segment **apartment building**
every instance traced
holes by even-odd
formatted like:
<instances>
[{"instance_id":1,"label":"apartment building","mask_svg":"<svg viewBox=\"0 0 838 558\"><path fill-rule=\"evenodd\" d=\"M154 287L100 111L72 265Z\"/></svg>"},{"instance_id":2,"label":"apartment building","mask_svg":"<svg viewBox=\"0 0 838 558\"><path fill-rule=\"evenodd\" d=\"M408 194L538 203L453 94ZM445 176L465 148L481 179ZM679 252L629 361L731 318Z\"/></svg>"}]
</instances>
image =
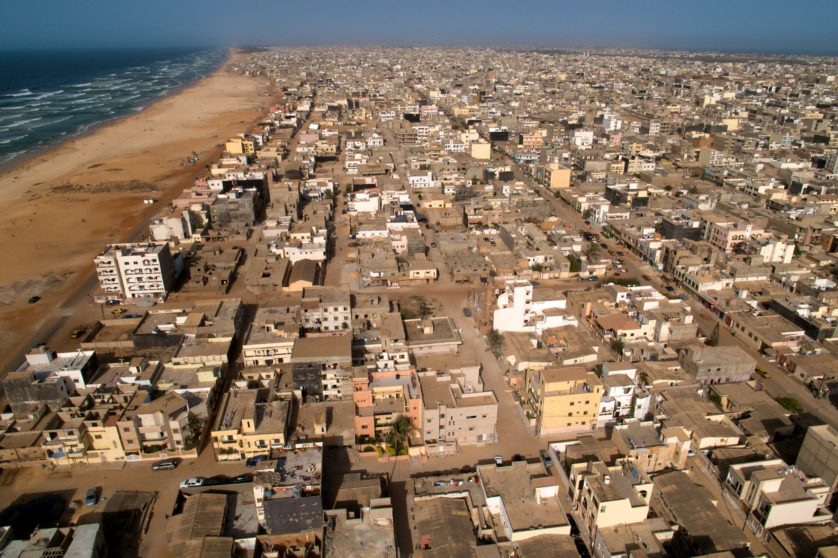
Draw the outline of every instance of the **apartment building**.
<instances>
[{"instance_id":1,"label":"apartment building","mask_svg":"<svg viewBox=\"0 0 838 558\"><path fill-rule=\"evenodd\" d=\"M232 389L223 396L215 423L212 428L211 435L214 454L217 461L223 461L245 459L258 455L269 455L272 449L284 448L290 433L293 410L293 401L292 397L280 398L272 383L269 387L253 389Z\"/></svg>"},{"instance_id":2,"label":"apartment building","mask_svg":"<svg viewBox=\"0 0 838 558\"><path fill-rule=\"evenodd\" d=\"M116 299L129 299L147 297L163 297L174 288L176 274L174 261L168 243L138 243L134 244L116 244L108 245L94 260L100 287L106 297Z\"/></svg>"},{"instance_id":3,"label":"apartment building","mask_svg":"<svg viewBox=\"0 0 838 558\"><path fill-rule=\"evenodd\" d=\"M493 315L493 328L501 332L532 332L539 333L544 330L568 325L576 326L578 322L576 318L565 313L567 302L563 295L551 289L537 289L529 281L523 280L507 281L505 291L498 296L497 307Z\"/></svg>"},{"instance_id":4,"label":"apartment building","mask_svg":"<svg viewBox=\"0 0 838 558\"><path fill-rule=\"evenodd\" d=\"M809 478L792 468L780 459L734 464L730 466L724 483L738 498L747 516L747 524L755 533L762 534L765 530L787 525L829 522L833 516L826 508L826 500L831 490L819 476Z\"/></svg>"},{"instance_id":5,"label":"apartment building","mask_svg":"<svg viewBox=\"0 0 838 558\"><path fill-rule=\"evenodd\" d=\"M578 526L594 538L600 529L618 525L640 523L646 520L649 513L654 486L648 475L639 467L627 460L610 467L601 461L588 461L572 464L568 474L571 498L574 508L582 518L583 525Z\"/></svg>"},{"instance_id":6,"label":"apartment building","mask_svg":"<svg viewBox=\"0 0 838 558\"><path fill-rule=\"evenodd\" d=\"M466 370L443 372L428 371L418 373L423 407L421 429L429 454L446 452L446 445L482 445L495 442L497 437L496 428L498 409L498 403L493 391L483 391L482 382L479 377L479 367L470 367Z\"/></svg>"},{"instance_id":7,"label":"apartment building","mask_svg":"<svg viewBox=\"0 0 838 558\"><path fill-rule=\"evenodd\" d=\"M348 289L335 287L311 287L303 290L303 295L301 303L303 324L304 329L325 332L337 332L349 330L351 323L351 301Z\"/></svg>"},{"instance_id":8,"label":"apartment building","mask_svg":"<svg viewBox=\"0 0 838 558\"><path fill-rule=\"evenodd\" d=\"M173 451L185 449L184 446L189 427L189 404L186 398L174 392L169 392L156 399L142 403L132 404L118 422L119 433L126 455L138 455L142 453L162 450ZM133 401L142 401L141 391Z\"/></svg>"},{"instance_id":9,"label":"apartment building","mask_svg":"<svg viewBox=\"0 0 838 558\"><path fill-rule=\"evenodd\" d=\"M541 370L527 370L525 382L524 406L529 418L535 422L537 435L558 434L595 430L597 426L598 411L603 393L603 384L596 374L582 367L572 366L560 368L548 368Z\"/></svg>"},{"instance_id":10,"label":"apartment building","mask_svg":"<svg viewBox=\"0 0 838 558\"><path fill-rule=\"evenodd\" d=\"M283 306L281 307L262 307L258 309L242 345L242 356L245 366L270 366L289 362L294 348L294 344L300 333L300 310L298 306Z\"/></svg>"},{"instance_id":11,"label":"apartment building","mask_svg":"<svg viewBox=\"0 0 838 558\"><path fill-rule=\"evenodd\" d=\"M370 439L384 436L398 417L403 416L409 419L413 428L421 428L423 410L421 393L418 379L408 360L397 363L391 363L382 368L370 370L364 367L354 369L352 380L355 415L355 435L360 439Z\"/></svg>"}]
</instances>

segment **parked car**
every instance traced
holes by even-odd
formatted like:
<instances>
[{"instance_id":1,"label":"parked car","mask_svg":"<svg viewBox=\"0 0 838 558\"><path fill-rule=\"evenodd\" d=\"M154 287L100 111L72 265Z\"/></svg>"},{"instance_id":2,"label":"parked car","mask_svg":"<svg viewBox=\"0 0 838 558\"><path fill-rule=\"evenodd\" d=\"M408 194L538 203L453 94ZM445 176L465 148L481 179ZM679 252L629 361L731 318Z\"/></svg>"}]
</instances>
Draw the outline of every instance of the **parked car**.
<instances>
[{"instance_id":1,"label":"parked car","mask_svg":"<svg viewBox=\"0 0 838 558\"><path fill-rule=\"evenodd\" d=\"M194 487L198 487L203 486L204 482L204 477L192 477L185 480L180 483L180 487L181 489Z\"/></svg>"},{"instance_id":2,"label":"parked car","mask_svg":"<svg viewBox=\"0 0 838 558\"><path fill-rule=\"evenodd\" d=\"M765 370L759 367L758 366L755 370L757 374L758 374L764 378L769 378L770 374Z\"/></svg>"},{"instance_id":3,"label":"parked car","mask_svg":"<svg viewBox=\"0 0 838 558\"><path fill-rule=\"evenodd\" d=\"M496 466L502 466L503 464L503 460L502 456L495 456L494 459Z\"/></svg>"},{"instance_id":4,"label":"parked car","mask_svg":"<svg viewBox=\"0 0 838 558\"><path fill-rule=\"evenodd\" d=\"M624 252L622 251L617 251L616 253L617 255L622 257L623 255L624 257Z\"/></svg>"},{"instance_id":5,"label":"parked car","mask_svg":"<svg viewBox=\"0 0 838 558\"><path fill-rule=\"evenodd\" d=\"M171 470L175 469L179 464L182 460L179 458L168 458L156 462L152 464L152 470L156 471Z\"/></svg>"},{"instance_id":6,"label":"parked car","mask_svg":"<svg viewBox=\"0 0 838 558\"><path fill-rule=\"evenodd\" d=\"M608 245L605 243L603 242L599 244L601 248L606 249L608 249Z\"/></svg>"},{"instance_id":7,"label":"parked car","mask_svg":"<svg viewBox=\"0 0 838 558\"><path fill-rule=\"evenodd\" d=\"M253 474L245 473L232 478L231 481L233 483L243 483L252 482L254 477Z\"/></svg>"},{"instance_id":8,"label":"parked car","mask_svg":"<svg viewBox=\"0 0 838 558\"><path fill-rule=\"evenodd\" d=\"M36 295L32 295L28 300L28 304L33 304L37 302L41 299L41 297Z\"/></svg>"},{"instance_id":9,"label":"parked car","mask_svg":"<svg viewBox=\"0 0 838 558\"><path fill-rule=\"evenodd\" d=\"M595 275L593 275L586 278L588 279L586 280L591 282L599 280L599 277Z\"/></svg>"},{"instance_id":10,"label":"parked car","mask_svg":"<svg viewBox=\"0 0 838 558\"><path fill-rule=\"evenodd\" d=\"M86 494L85 501L85 505L90 506L96 505L98 501L98 491L96 487L88 489Z\"/></svg>"},{"instance_id":11,"label":"parked car","mask_svg":"<svg viewBox=\"0 0 838 558\"><path fill-rule=\"evenodd\" d=\"M72 330L70 336L71 338L76 339L80 337L86 332L86 328L82 327L80 327Z\"/></svg>"},{"instance_id":12,"label":"parked car","mask_svg":"<svg viewBox=\"0 0 838 558\"><path fill-rule=\"evenodd\" d=\"M251 457L246 460L246 466L251 467L255 467L259 463L268 459L266 455L257 455Z\"/></svg>"},{"instance_id":13,"label":"parked car","mask_svg":"<svg viewBox=\"0 0 838 558\"><path fill-rule=\"evenodd\" d=\"M121 301L112 299L111 300L107 300L105 304L109 306L115 306L121 304Z\"/></svg>"},{"instance_id":14,"label":"parked car","mask_svg":"<svg viewBox=\"0 0 838 558\"><path fill-rule=\"evenodd\" d=\"M549 469L550 468L552 468L553 463L552 459L547 451L543 450L539 453L543 461L545 466Z\"/></svg>"}]
</instances>

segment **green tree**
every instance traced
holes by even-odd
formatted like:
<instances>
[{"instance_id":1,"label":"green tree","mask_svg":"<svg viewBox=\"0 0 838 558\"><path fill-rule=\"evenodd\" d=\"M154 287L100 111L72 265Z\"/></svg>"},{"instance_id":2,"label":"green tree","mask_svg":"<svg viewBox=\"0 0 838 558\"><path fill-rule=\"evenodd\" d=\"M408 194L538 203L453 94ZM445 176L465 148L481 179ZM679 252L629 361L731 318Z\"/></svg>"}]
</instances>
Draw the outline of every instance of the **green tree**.
<instances>
[{"instance_id":1,"label":"green tree","mask_svg":"<svg viewBox=\"0 0 838 558\"><path fill-rule=\"evenodd\" d=\"M539 273L543 271L543 265L539 263L534 263L534 264L530 266L530 269L535 272Z\"/></svg>"},{"instance_id":2,"label":"green tree","mask_svg":"<svg viewBox=\"0 0 838 558\"><path fill-rule=\"evenodd\" d=\"M613 340L610 344L611 350L621 356L624 348L624 343L621 337Z\"/></svg>"},{"instance_id":3,"label":"green tree","mask_svg":"<svg viewBox=\"0 0 838 558\"><path fill-rule=\"evenodd\" d=\"M500 357L503 352L504 342L504 338L502 334L496 330L492 330L487 337L489 347L492 352L496 357Z\"/></svg>"},{"instance_id":4,"label":"green tree","mask_svg":"<svg viewBox=\"0 0 838 558\"><path fill-rule=\"evenodd\" d=\"M408 442L408 438L411 427L410 420L403 415L399 415L394 421L386 437L386 441L389 447L393 448L393 455L402 455L407 453Z\"/></svg>"},{"instance_id":5,"label":"green tree","mask_svg":"<svg viewBox=\"0 0 838 558\"><path fill-rule=\"evenodd\" d=\"M567 256L570 263L570 273L578 273L581 269L581 259L574 255L572 254Z\"/></svg>"},{"instance_id":6,"label":"green tree","mask_svg":"<svg viewBox=\"0 0 838 558\"><path fill-rule=\"evenodd\" d=\"M794 398L790 397L779 397L775 399L782 407L791 413L796 414L801 414L804 410L802 406L799 401Z\"/></svg>"},{"instance_id":7,"label":"green tree","mask_svg":"<svg viewBox=\"0 0 838 558\"><path fill-rule=\"evenodd\" d=\"M668 184L664 186L664 190L668 192L672 191L673 187L670 185Z\"/></svg>"}]
</instances>

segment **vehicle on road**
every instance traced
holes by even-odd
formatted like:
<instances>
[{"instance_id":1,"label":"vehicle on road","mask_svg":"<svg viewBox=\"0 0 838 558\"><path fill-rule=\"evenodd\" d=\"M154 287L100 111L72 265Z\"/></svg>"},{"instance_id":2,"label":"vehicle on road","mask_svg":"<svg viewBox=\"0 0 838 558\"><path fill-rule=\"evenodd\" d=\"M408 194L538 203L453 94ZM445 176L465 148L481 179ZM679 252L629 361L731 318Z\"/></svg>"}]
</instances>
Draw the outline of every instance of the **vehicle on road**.
<instances>
[{"instance_id":1,"label":"vehicle on road","mask_svg":"<svg viewBox=\"0 0 838 558\"><path fill-rule=\"evenodd\" d=\"M472 314L469 308L463 308L462 311L464 316L468 318L471 317Z\"/></svg>"},{"instance_id":2,"label":"vehicle on road","mask_svg":"<svg viewBox=\"0 0 838 558\"><path fill-rule=\"evenodd\" d=\"M765 370L759 367L755 368L755 372L764 378L769 378L770 374Z\"/></svg>"},{"instance_id":3,"label":"vehicle on road","mask_svg":"<svg viewBox=\"0 0 838 558\"><path fill-rule=\"evenodd\" d=\"M502 456L495 456L494 459L496 466L502 466L503 464L503 460Z\"/></svg>"},{"instance_id":4,"label":"vehicle on road","mask_svg":"<svg viewBox=\"0 0 838 558\"><path fill-rule=\"evenodd\" d=\"M436 242L431 242L431 246L432 248L436 248L437 246Z\"/></svg>"},{"instance_id":5,"label":"vehicle on road","mask_svg":"<svg viewBox=\"0 0 838 558\"><path fill-rule=\"evenodd\" d=\"M110 299L112 300L107 300L105 304L109 306L115 306L121 304L121 302L122 301Z\"/></svg>"},{"instance_id":6,"label":"vehicle on road","mask_svg":"<svg viewBox=\"0 0 838 558\"><path fill-rule=\"evenodd\" d=\"M254 475L250 473L245 473L232 478L231 481L233 484L241 483L253 482Z\"/></svg>"},{"instance_id":7,"label":"vehicle on road","mask_svg":"<svg viewBox=\"0 0 838 558\"><path fill-rule=\"evenodd\" d=\"M90 506L96 505L98 501L98 491L96 487L87 489L85 500L85 505Z\"/></svg>"},{"instance_id":8,"label":"vehicle on road","mask_svg":"<svg viewBox=\"0 0 838 558\"><path fill-rule=\"evenodd\" d=\"M36 295L32 295L28 300L28 304L33 304L37 302L41 299L41 297Z\"/></svg>"},{"instance_id":9,"label":"vehicle on road","mask_svg":"<svg viewBox=\"0 0 838 558\"><path fill-rule=\"evenodd\" d=\"M552 467L553 463L552 459L549 454L546 450L542 450L540 453L541 459L543 460L544 464L548 469Z\"/></svg>"},{"instance_id":10,"label":"vehicle on road","mask_svg":"<svg viewBox=\"0 0 838 558\"><path fill-rule=\"evenodd\" d=\"M675 292L675 289L670 285L668 285L663 288L669 292Z\"/></svg>"},{"instance_id":11,"label":"vehicle on road","mask_svg":"<svg viewBox=\"0 0 838 558\"><path fill-rule=\"evenodd\" d=\"M595 275L593 275L586 278L588 279L586 280L591 282L599 280L599 277Z\"/></svg>"},{"instance_id":12,"label":"vehicle on road","mask_svg":"<svg viewBox=\"0 0 838 558\"><path fill-rule=\"evenodd\" d=\"M617 251L616 254L621 257L625 255L623 251Z\"/></svg>"},{"instance_id":13,"label":"vehicle on road","mask_svg":"<svg viewBox=\"0 0 838 558\"><path fill-rule=\"evenodd\" d=\"M86 328L84 327L80 327L72 330L70 336L71 338L76 339L80 337L86 332Z\"/></svg>"},{"instance_id":14,"label":"vehicle on road","mask_svg":"<svg viewBox=\"0 0 838 558\"><path fill-rule=\"evenodd\" d=\"M185 480L180 483L180 487L181 489L194 487L198 487L203 486L205 478L201 477L192 477Z\"/></svg>"},{"instance_id":15,"label":"vehicle on road","mask_svg":"<svg viewBox=\"0 0 838 558\"><path fill-rule=\"evenodd\" d=\"M257 466L261 462L267 460L268 456L264 455L257 455L251 457L246 460L246 466L253 467Z\"/></svg>"},{"instance_id":16,"label":"vehicle on road","mask_svg":"<svg viewBox=\"0 0 838 558\"><path fill-rule=\"evenodd\" d=\"M152 465L152 470L157 471L172 470L176 468L182 460L179 458L170 458L154 462Z\"/></svg>"},{"instance_id":17,"label":"vehicle on road","mask_svg":"<svg viewBox=\"0 0 838 558\"><path fill-rule=\"evenodd\" d=\"M608 245L605 243L603 242L599 244L601 248L606 249L608 249ZM609 253L611 253L610 251Z\"/></svg>"},{"instance_id":18,"label":"vehicle on road","mask_svg":"<svg viewBox=\"0 0 838 558\"><path fill-rule=\"evenodd\" d=\"M229 484L233 481L231 478L225 475L215 475L215 476L204 479L203 486L215 486Z\"/></svg>"}]
</instances>

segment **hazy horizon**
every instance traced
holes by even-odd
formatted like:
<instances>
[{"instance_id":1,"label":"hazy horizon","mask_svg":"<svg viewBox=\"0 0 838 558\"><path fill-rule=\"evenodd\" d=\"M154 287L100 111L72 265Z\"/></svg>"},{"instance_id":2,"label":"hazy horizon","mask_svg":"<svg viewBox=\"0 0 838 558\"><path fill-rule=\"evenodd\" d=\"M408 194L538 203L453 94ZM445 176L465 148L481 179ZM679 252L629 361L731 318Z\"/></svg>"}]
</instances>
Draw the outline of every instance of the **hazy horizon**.
<instances>
[{"instance_id":1,"label":"hazy horizon","mask_svg":"<svg viewBox=\"0 0 838 558\"><path fill-rule=\"evenodd\" d=\"M640 0L631 3L603 0L594 5L577 2L535 0L516 3L487 0L476 6L469 3L432 0L413 5L372 0L349 3L326 0L315 4L283 5L267 0L252 0L245 9L229 9L229 3L216 0L182 0L173 5L160 0L128 4L88 0L72 3L56 3L45 0L3 6L4 23L0 23L0 50L111 48L157 48L255 46L455 46L578 49L637 49L815 55L837 55L838 45L832 23L838 15L838 4L801 0L792 7L779 0L708 1L698 4L670 6L651 0Z\"/></svg>"}]
</instances>

